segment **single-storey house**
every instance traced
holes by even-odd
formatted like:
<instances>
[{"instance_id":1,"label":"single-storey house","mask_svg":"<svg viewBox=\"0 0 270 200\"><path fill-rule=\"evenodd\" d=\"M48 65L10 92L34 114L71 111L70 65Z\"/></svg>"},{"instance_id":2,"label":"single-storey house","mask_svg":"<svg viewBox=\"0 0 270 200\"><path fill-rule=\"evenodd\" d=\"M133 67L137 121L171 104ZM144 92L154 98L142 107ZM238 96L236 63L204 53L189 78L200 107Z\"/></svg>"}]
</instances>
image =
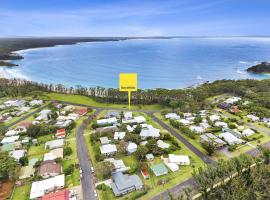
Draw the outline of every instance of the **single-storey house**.
<instances>
[{"instance_id":1,"label":"single-storey house","mask_svg":"<svg viewBox=\"0 0 270 200\"><path fill-rule=\"evenodd\" d=\"M169 154L169 161L170 163L174 163L178 165L190 165L190 161L189 156L185 155L179 155Z\"/></svg>"},{"instance_id":2,"label":"single-storey house","mask_svg":"<svg viewBox=\"0 0 270 200\"><path fill-rule=\"evenodd\" d=\"M57 139L61 139L66 137L66 131L63 127L62 129L58 129L56 133L55 132L55 136Z\"/></svg>"},{"instance_id":3,"label":"single-storey house","mask_svg":"<svg viewBox=\"0 0 270 200\"><path fill-rule=\"evenodd\" d=\"M39 181L33 182L32 185L30 193L30 199L37 199L43 196L47 193L61 189L65 187L65 175L63 174L61 175L55 176L55 177Z\"/></svg>"},{"instance_id":4,"label":"single-storey house","mask_svg":"<svg viewBox=\"0 0 270 200\"><path fill-rule=\"evenodd\" d=\"M124 160L117 160L113 158L107 158L103 160L106 161L111 162L114 166L114 171L117 172L124 172L130 169L130 167L126 167L123 161Z\"/></svg>"},{"instance_id":5,"label":"single-storey house","mask_svg":"<svg viewBox=\"0 0 270 200\"><path fill-rule=\"evenodd\" d=\"M193 122L190 121L186 119L181 119L177 120L177 121L184 125L189 125L193 123Z\"/></svg>"},{"instance_id":6,"label":"single-storey house","mask_svg":"<svg viewBox=\"0 0 270 200\"><path fill-rule=\"evenodd\" d=\"M135 119L133 120L135 120L137 124L144 123L146 122L146 119L142 116L137 116L133 118Z\"/></svg>"},{"instance_id":7,"label":"single-storey house","mask_svg":"<svg viewBox=\"0 0 270 200\"><path fill-rule=\"evenodd\" d=\"M143 184L139 176L135 175L126 175L121 172L117 172L112 174L112 178L113 182L111 183L111 187L115 196L120 196L135 190L138 190L143 188Z\"/></svg>"},{"instance_id":8,"label":"single-storey house","mask_svg":"<svg viewBox=\"0 0 270 200\"><path fill-rule=\"evenodd\" d=\"M124 139L124 138L126 134L125 132L115 132L114 135L114 140L120 140Z\"/></svg>"},{"instance_id":9,"label":"single-storey house","mask_svg":"<svg viewBox=\"0 0 270 200\"><path fill-rule=\"evenodd\" d=\"M219 137L223 139L230 145L239 144L244 143L244 141L238 138L234 135L229 132L225 132L220 134L219 133Z\"/></svg>"},{"instance_id":10,"label":"single-storey house","mask_svg":"<svg viewBox=\"0 0 270 200\"><path fill-rule=\"evenodd\" d=\"M215 122L215 121L219 121L221 119L219 115L210 115L209 117L210 121Z\"/></svg>"},{"instance_id":11,"label":"single-storey house","mask_svg":"<svg viewBox=\"0 0 270 200\"><path fill-rule=\"evenodd\" d=\"M105 116L107 118L116 117L118 120L120 117L120 113L117 111L108 111Z\"/></svg>"},{"instance_id":12,"label":"single-storey house","mask_svg":"<svg viewBox=\"0 0 270 200\"><path fill-rule=\"evenodd\" d=\"M260 118L254 115L250 114L246 116L248 117L247 118L251 119L253 122L256 122L260 120Z\"/></svg>"},{"instance_id":13,"label":"single-storey house","mask_svg":"<svg viewBox=\"0 0 270 200\"><path fill-rule=\"evenodd\" d=\"M159 176L164 175L168 173L168 169L166 167L163 163L159 163L161 164L158 164L151 166L151 168L153 172L155 175L155 176Z\"/></svg>"},{"instance_id":14,"label":"single-storey house","mask_svg":"<svg viewBox=\"0 0 270 200\"><path fill-rule=\"evenodd\" d=\"M157 142L157 146L161 148L162 149L166 149L170 147L170 144L166 143L162 140L158 140Z\"/></svg>"},{"instance_id":15,"label":"single-storey house","mask_svg":"<svg viewBox=\"0 0 270 200\"><path fill-rule=\"evenodd\" d=\"M111 141L107 138L109 137L100 137L100 141L102 145L109 144L110 142Z\"/></svg>"},{"instance_id":16,"label":"single-storey house","mask_svg":"<svg viewBox=\"0 0 270 200\"><path fill-rule=\"evenodd\" d=\"M59 164L52 160L46 160L48 161L44 161L40 164L39 169L39 175L43 177L43 178L47 178L56 176L60 174L61 174L62 169L60 164Z\"/></svg>"},{"instance_id":17,"label":"single-storey house","mask_svg":"<svg viewBox=\"0 0 270 200\"><path fill-rule=\"evenodd\" d=\"M46 142L45 145L45 149L53 149L60 148L64 146L64 139L57 139L59 140L54 140Z\"/></svg>"},{"instance_id":18,"label":"single-storey house","mask_svg":"<svg viewBox=\"0 0 270 200\"><path fill-rule=\"evenodd\" d=\"M57 158L63 158L63 148L55 148L57 149L53 149L49 152L44 154L44 159L43 159L44 161L49 160L53 160Z\"/></svg>"},{"instance_id":19,"label":"single-storey house","mask_svg":"<svg viewBox=\"0 0 270 200\"><path fill-rule=\"evenodd\" d=\"M146 154L146 159L149 161L153 161L154 160L154 156L151 152L150 154Z\"/></svg>"},{"instance_id":20,"label":"single-storey house","mask_svg":"<svg viewBox=\"0 0 270 200\"><path fill-rule=\"evenodd\" d=\"M149 173L147 169L143 169L142 168L141 173L144 179L148 179L149 177Z\"/></svg>"},{"instance_id":21,"label":"single-storey house","mask_svg":"<svg viewBox=\"0 0 270 200\"><path fill-rule=\"evenodd\" d=\"M10 153L11 158L12 157L17 161L21 160L19 159L25 156L26 152L24 149L20 149L22 150L14 150L11 152Z\"/></svg>"},{"instance_id":22,"label":"single-storey house","mask_svg":"<svg viewBox=\"0 0 270 200\"><path fill-rule=\"evenodd\" d=\"M245 136L250 136L254 134L255 132L253 130L249 129L246 129L242 131L242 135Z\"/></svg>"},{"instance_id":23,"label":"single-storey house","mask_svg":"<svg viewBox=\"0 0 270 200\"><path fill-rule=\"evenodd\" d=\"M39 106L43 104L43 101L41 100L33 100L29 102L30 106Z\"/></svg>"},{"instance_id":24,"label":"single-storey house","mask_svg":"<svg viewBox=\"0 0 270 200\"><path fill-rule=\"evenodd\" d=\"M140 135L142 140L147 139L145 138L152 137L156 138L160 137L160 130L152 127L150 126L147 127L149 128L143 129L141 130Z\"/></svg>"},{"instance_id":25,"label":"single-storey house","mask_svg":"<svg viewBox=\"0 0 270 200\"><path fill-rule=\"evenodd\" d=\"M180 119L180 116L175 113L167 113L165 116L166 119L171 119L176 120Z\"/></svg>"},{"instance_id":26,"label":"single-storey house","mask_svg":"<svg viewBox=\"0 0 270 200\"><path fill-rule=\"evenodd\" d=\"M131 112L124 112L124 117L126 120L134 118L133 117L133 113Z\"/></svg>"},{"instance_id":27,"label":"single-storey house","mask_svg":"<svg viewBox=\"0 0 270 200\"><path fill-rule=\"evenodd\" d=\"M4 144L2 145L12 143L18 140L19 138L19 136L11 136L9 137L4 137L1 142L1 144Z\"/></svg>"},{"instance_id":28,"label":"single-storey house","mask_svg":"<svg viewBox=\"0 0 270 200\"><path fill-rule=\"evenodd\" d=\"M112 144L105 144L107 145L102 145L100 148L101 154L107 155L111 155L117 152L117 150L116 145Z\"/></svg>"},{"instance_id":29,"label":"single-storey house","mask_svg":"<svg viewBox=\"0 0 270 200\"><path fill-rule=\"evenodd\" d=\"M33 166L23 166L23 168L22 166L20 170L19 179L31 178L30 177L34 176L35 170Z\"/></svg>"}]
</instances>

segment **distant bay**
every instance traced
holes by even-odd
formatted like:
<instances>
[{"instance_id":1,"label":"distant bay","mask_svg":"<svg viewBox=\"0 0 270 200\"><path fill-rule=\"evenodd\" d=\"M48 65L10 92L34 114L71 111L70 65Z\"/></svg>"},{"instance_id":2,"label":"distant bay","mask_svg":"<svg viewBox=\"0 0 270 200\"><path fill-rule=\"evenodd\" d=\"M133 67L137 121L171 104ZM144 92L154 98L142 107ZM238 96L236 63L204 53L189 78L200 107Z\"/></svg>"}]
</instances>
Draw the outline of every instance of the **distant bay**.
<instances>
[{"instance_id":1,"label":"distant bay","mask_svg":"<svg viewBox=\"0 0 270 200\"><path fill-rule=\"evenodd\" d=\"M32 49L17 51L25 58L22 60L17 60L12 62L20 66L11 68L3 67L0 70L0 74L8 78L17 77L45 83L59 83L69 86L74 86L78 85L90 87L98 86L118 88L118 75L122 72L134 72L138 73L139 88L180 88L197 85L204 82L225 79L241 79L252 78L259 79L270 78L268 74L251 74L245 71L249 67L263 61L270 62L270 38L264 37L220 37L207 38L185 38L163 39L140 39L117 41L96 42L82 43L71 45L64 45L53 47Z\"/></svg>"}]
</instances>

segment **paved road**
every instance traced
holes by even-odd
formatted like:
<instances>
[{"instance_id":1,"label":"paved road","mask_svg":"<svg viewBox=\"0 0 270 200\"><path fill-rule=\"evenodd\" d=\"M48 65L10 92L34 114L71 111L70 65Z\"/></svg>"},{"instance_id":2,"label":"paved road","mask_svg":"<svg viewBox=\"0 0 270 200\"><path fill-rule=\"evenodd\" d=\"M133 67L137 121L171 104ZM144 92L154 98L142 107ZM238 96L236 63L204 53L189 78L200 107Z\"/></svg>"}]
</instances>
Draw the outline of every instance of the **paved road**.
<instances>
[{"instance_id":1,"label":"paved road","mask_svg":"<svg viewBox=\"0 0 270 200\"><path fill-rule=\"evenodd\" d=\"M94 180L94 176L91 171L92 164L90 160L89 154L87 148L85 139L84 134L84 132L88 124L93 120L94 116L92 115L87 119L87 123L82 123L76 131L77 152L77 154L82 172L83 175L81 179L81 183L83 192L83 199L86 200L93 200L97 199L94 194L95 187ZM94 115L98 115L102 110L103 109L97 109L94 114Z\"/></svg>"},{"instance_id":2,"label":"paved road","mask_svg":"<svg viewBox=\"0 0 270 200\"><path fill-rule=\"evenodd\" d=\"M34 111L28 114L13 122L6 126L4 127L8 129L17 124L25 120L35 114L39 112L46 107L47 107L47 104L44 104L44 105L38 108Z\"/></svg>"},{"instance_id":3,"label":"paved road","mask_svg":"<svg viewBox=\"0 0 270 200\"><path fill-rule=\"evenodd\" d=\"M200 158L207 164L213 165L217 163L216 162L204 154L195 147L190 143L176 131L172 128L170 127L161 120L156 117L152 112L147 112L148 115L158 123L165 129L171 133L173 135L187 147Z\"/></svg>"}]
</instances>

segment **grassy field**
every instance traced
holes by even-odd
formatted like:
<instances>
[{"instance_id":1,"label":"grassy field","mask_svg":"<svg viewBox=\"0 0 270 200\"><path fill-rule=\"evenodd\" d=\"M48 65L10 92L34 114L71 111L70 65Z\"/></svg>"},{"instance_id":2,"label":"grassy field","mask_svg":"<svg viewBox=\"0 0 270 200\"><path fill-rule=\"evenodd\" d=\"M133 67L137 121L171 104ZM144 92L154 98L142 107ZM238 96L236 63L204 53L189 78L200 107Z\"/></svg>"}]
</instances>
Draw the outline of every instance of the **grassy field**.
<instances>
[{"instance_id":1,"label":"grassy field","mask_svg":"<svg viewBox=\"0 0 270 200\"><path fill-rule=\"evenodd\" d=\"M15 189L13 193L12 200L28 200L29 198L31 188L31 184L26 184L26 185L15 187Z\"/></svg>"},{"instance_id":2,"label":"grassy field","mask_svg":"<svg viewBox=\"0 0 270 200\"><path fill-rule=\"evenodd\" d=\"M106 108L128 108L128 104L118 104L104 103L100 103L96 101L89 97L78 95L69 94L51 93L43 93L43 98L45 98L49 100L54 100L65 101L73 103L85 104L86 105L99 107ZM142 106L136 105L131 105L131 109L136 110L136 109L153 110L160 110L165 108L158 104L154 104L152 105L140 105Z\"/></svg>"}]
</instances>

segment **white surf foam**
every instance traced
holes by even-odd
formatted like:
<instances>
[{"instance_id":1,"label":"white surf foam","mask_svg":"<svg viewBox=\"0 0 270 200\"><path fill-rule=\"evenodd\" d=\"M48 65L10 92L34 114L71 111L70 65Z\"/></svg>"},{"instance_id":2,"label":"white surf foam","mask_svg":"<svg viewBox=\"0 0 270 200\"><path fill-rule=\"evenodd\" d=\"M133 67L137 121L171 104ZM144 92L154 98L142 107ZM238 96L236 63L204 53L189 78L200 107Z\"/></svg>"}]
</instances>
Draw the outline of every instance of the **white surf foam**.
<instances>
[{"instance_id":1,"label":"white surf foam","mask_svg":"<svg viewBox=\"0 0 270 200\"><path fill-rule=\"evenodd\" d=\"M7 79L13 78L26 79L28 80L29 78L25 75L18 69L10 68L0 68L0 77L3 78L9 78Z\"/></svg>"},{"instance_id":2,"label":"white surf foam","mask_svg":"<svg viewBox=\"0 0 270 200\"><path fill-rule=\"evenodd\" d=\"M239 61L240 64L248 64L250 62L244 61Z\"/></svg>"}]
</instances>

